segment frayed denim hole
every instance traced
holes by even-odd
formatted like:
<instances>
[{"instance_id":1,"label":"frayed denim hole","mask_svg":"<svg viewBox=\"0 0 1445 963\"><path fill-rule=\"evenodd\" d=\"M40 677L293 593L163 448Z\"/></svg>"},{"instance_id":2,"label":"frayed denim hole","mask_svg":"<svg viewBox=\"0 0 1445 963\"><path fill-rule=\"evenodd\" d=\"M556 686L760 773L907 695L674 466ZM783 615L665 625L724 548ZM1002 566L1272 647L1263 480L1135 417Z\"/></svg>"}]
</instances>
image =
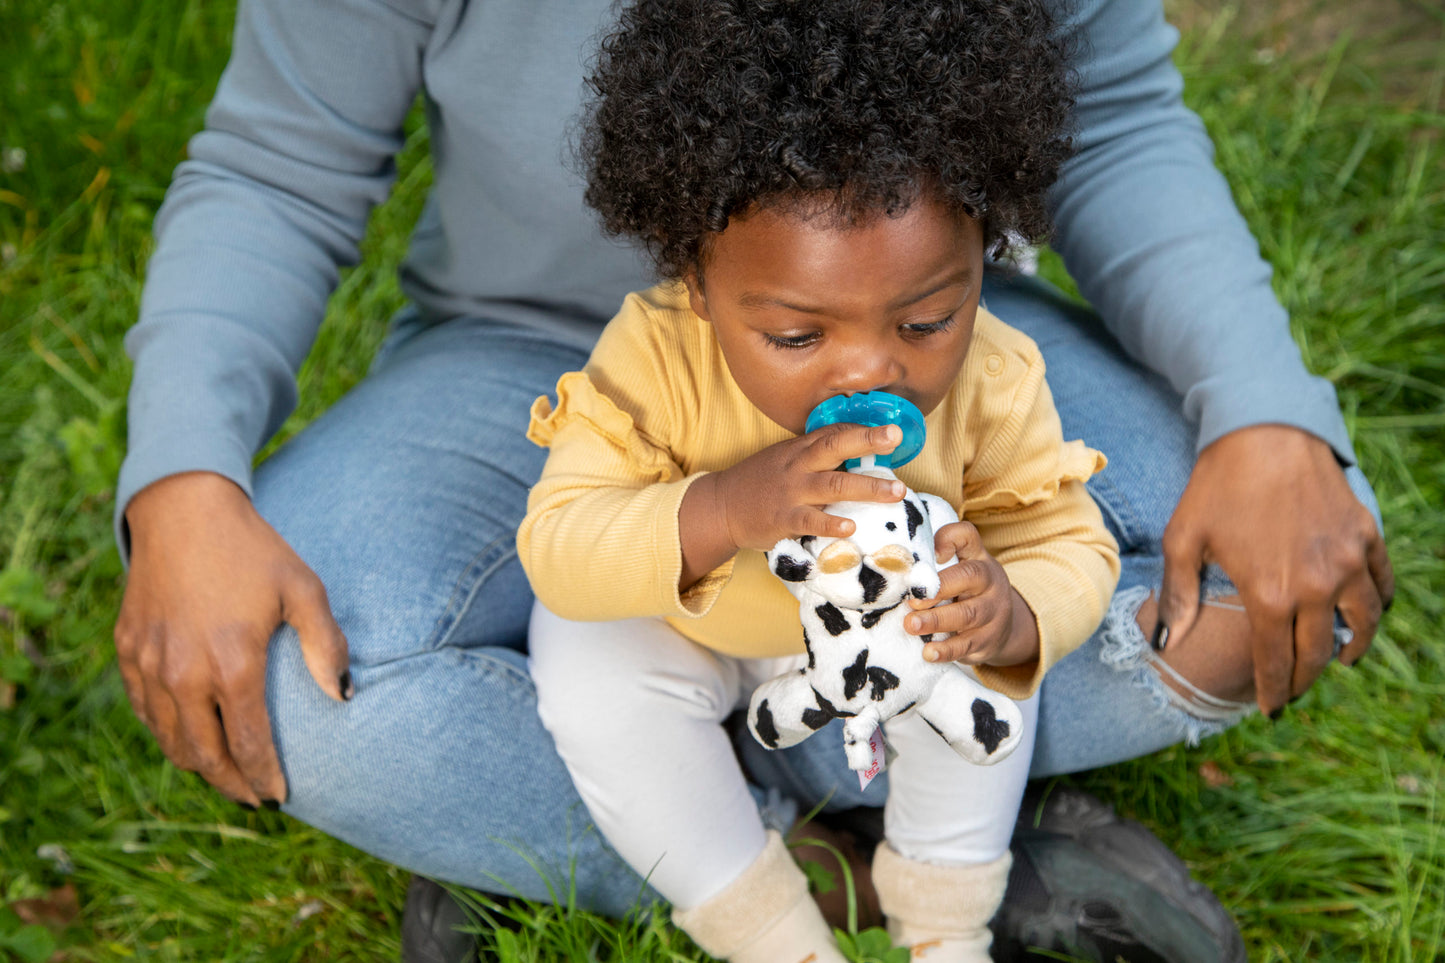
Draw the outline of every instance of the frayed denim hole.
<instances>
[{"instance_id":1,"label":"frayed denim hole","mask_svg":"<svg viewBox=\"0 0 1445 963\"><path fill-rule=\"evenodd\" d=\"M1225 731L1252 711L1251 707L1216 699L1196 690L1208 702L1200 709L1218 711L1220 718L1201 718L1185 708L1186 698L1166 684L1160 674L1164 666L1154 653L1137 622L1139 607L1152 595L1149 586L1136 586L1116 593L1099 631L1101 643L1099 658L1101 662L1117 671L1130 674L1130 684L1147 693L1157 710L1174 721L1182 732L1188 745L1198 745L1201 739Z\"/></svg>"}]
</instances>

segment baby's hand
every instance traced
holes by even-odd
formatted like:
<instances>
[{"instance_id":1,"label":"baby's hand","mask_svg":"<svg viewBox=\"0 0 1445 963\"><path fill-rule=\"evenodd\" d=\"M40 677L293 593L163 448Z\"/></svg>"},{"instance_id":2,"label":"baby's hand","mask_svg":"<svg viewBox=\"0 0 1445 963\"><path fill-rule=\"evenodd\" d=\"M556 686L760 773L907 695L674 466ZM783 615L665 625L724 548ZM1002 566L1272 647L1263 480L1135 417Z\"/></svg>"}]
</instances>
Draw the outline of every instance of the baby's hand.
<instances>
[{"instance_id":1,"label":"baby's hand","mask_svg":"<svg viewBox=\"0 0 1445 963\"><path fill-rule=\"evenodd\" d=\"M948 637L925 644L922 656L928 662L957 661L967 664L1011 665L1026 662L1038 655L1037 627L1032 612L1011 585L1001 564L985 550L975 526L962 520L942 527L935 535L936 555L941 562L956 557L958 562L940 570L941 589L935 599L909 600L916 611L905 618L905 630L918 635L940 633Z\"/></svg>"},{"instance_id":2,"label":"baby's hand","mask_svg":"<svg viewBox=\"0 0 1445 963\"><path fill-rule=\"evenodd\" d=\"M898 502L907 490L902 482L835 470L847 459L890 453L902 441L902 431L895 425L868 427L851 424L836 424L769 447L712 476L730 541L735 548L771 549L782 538L808 536L846 537L854 533L853 521L824 513L823 506L843 501Z\"/></svg>"}]
</instances>

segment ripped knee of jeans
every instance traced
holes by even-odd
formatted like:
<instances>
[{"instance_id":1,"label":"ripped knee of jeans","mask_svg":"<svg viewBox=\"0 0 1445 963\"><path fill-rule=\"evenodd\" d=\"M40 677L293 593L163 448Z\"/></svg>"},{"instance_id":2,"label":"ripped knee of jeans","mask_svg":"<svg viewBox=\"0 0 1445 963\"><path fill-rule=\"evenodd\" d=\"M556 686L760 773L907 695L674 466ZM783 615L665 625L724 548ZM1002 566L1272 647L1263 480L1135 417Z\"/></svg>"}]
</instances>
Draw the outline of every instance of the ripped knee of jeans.
<instances>
[{"instance_id":1,"label":"ripped knee of jeans","mask_svg":"<svg viewBox=\"0 0 1445 963\"><path fill-rule=\"evenodd\" d=\"M1139 609L1152 593L1148 586L1136 586L1117 592L1099 630L1101 643L1099 659L1116 671L1130 674L1131 684L1149 694L1160 712L1171 717L1182 730L1189 745L1197 745L1202 738L1222 732L1255 710L1254 704L1221 699L1200 689L1182 676L1154 652L1137 621Z\"/></svg>"}]
</instances>

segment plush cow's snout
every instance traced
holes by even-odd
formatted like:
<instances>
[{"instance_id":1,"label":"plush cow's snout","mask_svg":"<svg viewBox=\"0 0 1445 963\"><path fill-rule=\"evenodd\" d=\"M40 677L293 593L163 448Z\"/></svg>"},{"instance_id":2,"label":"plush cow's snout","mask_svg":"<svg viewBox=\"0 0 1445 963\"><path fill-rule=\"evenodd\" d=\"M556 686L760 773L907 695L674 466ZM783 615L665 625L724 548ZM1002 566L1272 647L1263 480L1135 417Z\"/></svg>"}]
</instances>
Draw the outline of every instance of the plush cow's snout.
<instances>
[{"instance_id":1,"label":"plush cow's snout","mask_svg":"<svg viewBox=\"0 0 1445 963\"><path fill-rule=\"evenodd\" d=\"M898 544L883 546L868 557L868 561L876 568L880 570L898 573L909 571L914 562L913 553L905 546Z\"/></svg>"},{"instance_id":2,"label":"plush cow's snout","mask_svg":"<svg viewBox=\"0 0 1445 963\"><path fill-rule=\"evenodd\" d=\"M817 557L821 572L825 574L834 574L850 570L860 564L862 556L858 549L852 542L845 539L841 539L829 545L820 552Z\"/></svg>"}]
</instances>

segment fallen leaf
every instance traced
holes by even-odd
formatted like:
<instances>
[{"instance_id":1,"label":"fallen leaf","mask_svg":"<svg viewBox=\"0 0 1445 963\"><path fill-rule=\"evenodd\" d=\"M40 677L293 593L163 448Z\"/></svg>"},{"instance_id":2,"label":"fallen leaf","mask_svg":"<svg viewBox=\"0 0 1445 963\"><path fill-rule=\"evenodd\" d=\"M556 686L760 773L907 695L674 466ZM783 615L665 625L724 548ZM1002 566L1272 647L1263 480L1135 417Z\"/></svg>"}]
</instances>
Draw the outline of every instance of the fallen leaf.
<instances>
[{"instance_id":1,"label":"fallen leaf","mask_svg":"<svg viewBox=\"0 0 1445 963\"><path fill-rule=\"evenodd\" d=\"M1212 761L1206 761L1199 766L1199 775L1206 785L1212 788L1234 786L1234 779L1216 763Z\"/></svg>"},{"instance_id":2,"label":"fallen leaf","mask_svg":"<svg viewBox=\"0 0 1445 963\"><path fill-rule=\"evenodd\" d=\"M79 904L77 891L72 884L66 884L43 897L16 901L10 904L10 908L23 923L41 925L55 931L63 930L73 922L79 914Z\"/></svg>"}]
</instances>

